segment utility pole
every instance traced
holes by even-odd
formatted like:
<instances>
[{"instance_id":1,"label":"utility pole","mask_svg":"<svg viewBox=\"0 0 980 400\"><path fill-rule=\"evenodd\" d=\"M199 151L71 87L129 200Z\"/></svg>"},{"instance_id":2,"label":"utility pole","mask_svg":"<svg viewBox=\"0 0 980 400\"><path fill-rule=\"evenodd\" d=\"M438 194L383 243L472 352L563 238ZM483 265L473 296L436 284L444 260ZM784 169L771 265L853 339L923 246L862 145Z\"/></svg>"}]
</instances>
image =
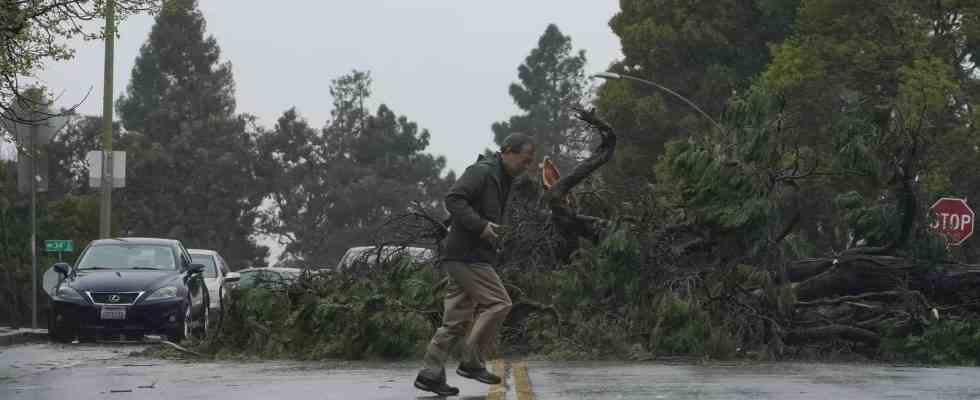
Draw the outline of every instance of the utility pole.
<instances>
[{"instance_id":1,"label":"utility pole","mask_svg":"<svg viewBox=\"0 0 980 400\"><path fill-rule=\"evenodd\" d=\"M112 108L113 88L113 56L115 31L114 12L114 0L106 0L105 5L105 50L104 73L103 114L103 152L101 192L100 238L107 238L111 236L111 198L113 183L112 173L113 167L112 154L113 112Z\"/></svg>"}]
</instances>

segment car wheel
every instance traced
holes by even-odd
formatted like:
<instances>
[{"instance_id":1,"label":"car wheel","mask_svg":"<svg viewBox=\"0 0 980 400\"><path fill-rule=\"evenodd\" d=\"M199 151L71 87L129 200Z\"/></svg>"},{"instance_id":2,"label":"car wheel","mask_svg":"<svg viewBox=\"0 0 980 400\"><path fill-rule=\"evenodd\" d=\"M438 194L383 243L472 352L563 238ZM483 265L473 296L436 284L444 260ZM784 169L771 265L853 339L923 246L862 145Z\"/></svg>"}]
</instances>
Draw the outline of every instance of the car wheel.
<instances>
[{"instance_id":1,"label":"car wheel","mask_svg":"<svg viewBox=\"0 0 980 400\"><path fill-rule=\"evenodd\" d=\"M52 311L49 315L48 327L49 337L54 341L60 343L71 343L75 338L75 332L67 327L61 326L60 328L55 322L54 314Z\"/></svg>"},{"instance_id":2,"label":"car wheel","mask_svg":"<svg viewBox=\"0 0 980 400\"><path fill-rule=\"evenodd\" d=\"M203 308L203 315L197 332L200 339L206 339L208 334L209 326L210 315L209 314L210 306L206 298L205 304Z\"/></svg>"},{"instance_id":3,"label":"car wheel","mask_svg":"<svg viewBox=\"0 0 980 400\"><path fill-rule=\"evenodd\" d=\"M182 317L178 320L178 325L171 330L168 334L168 339L172 342L178 342L182 341L186 338L191 336L191 327L192 317L190 300L188 299L185 303Z\"/></svg>"}]
</instances>

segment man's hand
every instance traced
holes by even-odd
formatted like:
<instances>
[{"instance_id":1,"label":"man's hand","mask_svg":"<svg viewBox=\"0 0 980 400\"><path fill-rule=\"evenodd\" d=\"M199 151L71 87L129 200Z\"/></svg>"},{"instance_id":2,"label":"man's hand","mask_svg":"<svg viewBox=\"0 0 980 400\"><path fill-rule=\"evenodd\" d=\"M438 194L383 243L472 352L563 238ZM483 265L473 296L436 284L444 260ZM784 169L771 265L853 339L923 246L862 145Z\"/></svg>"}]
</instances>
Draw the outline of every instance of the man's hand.
<instances>
[{"instance_id":1,"label":"man's hand","mask_svg":"<svg viewBox=\"0 0 980 400\"><path fill-rule=\"evenodd\" d=\"M491 241L498 239L498 235L495 230L499 225L492 222L488 222L481 233L480 238L484 240Z\"/></svg>"}]
</instances>

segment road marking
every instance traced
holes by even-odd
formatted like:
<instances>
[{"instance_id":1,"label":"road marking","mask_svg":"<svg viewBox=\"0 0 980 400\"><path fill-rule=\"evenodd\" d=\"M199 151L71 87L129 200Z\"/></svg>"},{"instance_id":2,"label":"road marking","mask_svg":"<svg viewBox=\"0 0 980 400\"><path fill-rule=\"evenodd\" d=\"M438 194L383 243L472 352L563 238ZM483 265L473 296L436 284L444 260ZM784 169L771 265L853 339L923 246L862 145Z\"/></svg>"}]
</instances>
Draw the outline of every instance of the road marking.
<instances>
[{"instance_id":1,"label":"road marking","mask_svg":"<svg viewBox=\"0 0 980 400\"><path fill-rule=\"evenodd\" d=\"M502 382L498 384L492 385L486 397L486 400L506 400L506 388L503 383L505 376L505 368L504 361L500 359L497 359L492 362L493 364L492 368L494 373L502 378Z\"/></svg>"},{"instance_id":2,"label":"road marking","mask_svg":"<svg viewBox=\"0 0 980 400\"><path fill-rule=\"evenodd\" d=\"M515 390L517 400L534 400L534 395L531 387L527 363L526 361L521 361L513 365L513 371L516 389Z\"/></svg>"}]
</instances>

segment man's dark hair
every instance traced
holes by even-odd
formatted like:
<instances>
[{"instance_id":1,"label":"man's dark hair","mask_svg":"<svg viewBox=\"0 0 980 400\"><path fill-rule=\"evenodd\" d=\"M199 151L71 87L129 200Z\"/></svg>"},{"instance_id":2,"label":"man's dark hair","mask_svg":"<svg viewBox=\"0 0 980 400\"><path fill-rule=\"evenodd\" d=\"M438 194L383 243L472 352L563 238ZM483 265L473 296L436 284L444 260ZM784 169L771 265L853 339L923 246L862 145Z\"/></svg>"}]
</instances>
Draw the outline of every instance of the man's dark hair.
<instances>
[{"instance_id":1,"label":"man's dark hair","mask_svg":"<svg viewBox=\"0 0 980 400\"><path fill-rule=\"evenodd\" d=\"M509 134L501 143L500 148L501 153L519 153L527 150L527 145L535 146L533 139L528 135L518 132Z\"/></svg>"}]
</instances>

